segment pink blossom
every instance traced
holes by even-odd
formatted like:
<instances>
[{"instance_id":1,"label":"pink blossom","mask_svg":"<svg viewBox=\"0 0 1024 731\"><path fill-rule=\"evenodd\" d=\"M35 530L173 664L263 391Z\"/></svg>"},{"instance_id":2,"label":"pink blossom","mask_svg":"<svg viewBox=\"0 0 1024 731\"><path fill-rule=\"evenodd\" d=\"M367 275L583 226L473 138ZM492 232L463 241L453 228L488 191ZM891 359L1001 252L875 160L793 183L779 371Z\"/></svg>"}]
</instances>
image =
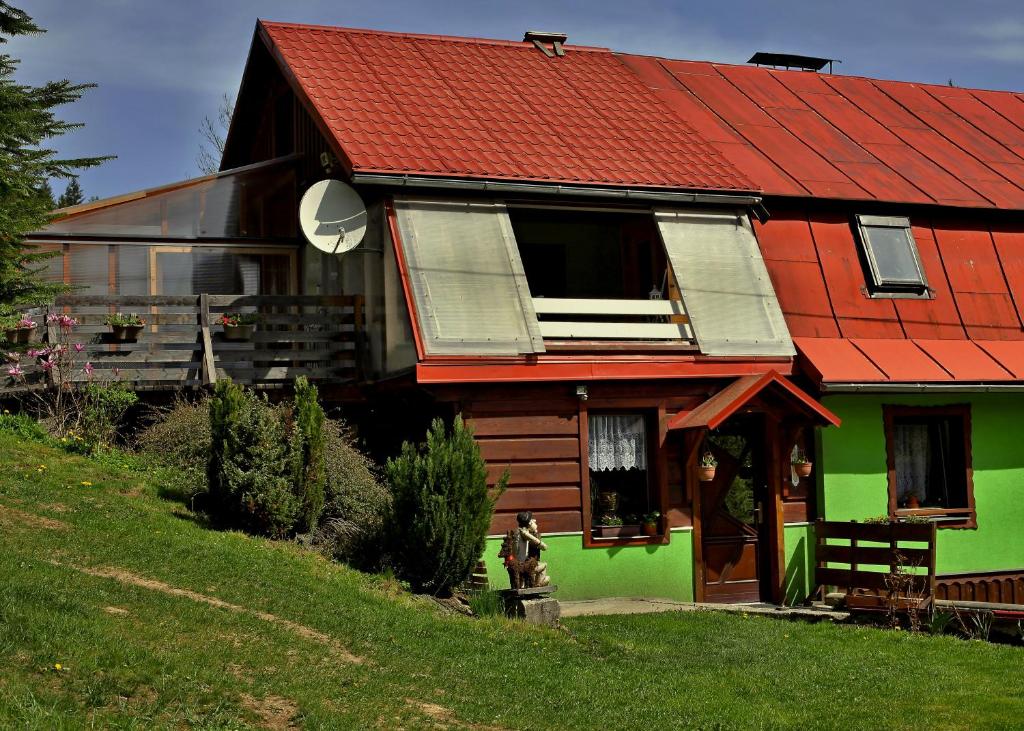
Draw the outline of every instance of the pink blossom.
<instances>
[{"instance_id":1,"label":"pink blossom","mask_svg":"<svg viewBox=\"0 0 1024 731\"><path fill-rule=\"evenodd\" d=\"M74 347L75 352L80 353L84 350L84 346L85 347L83 343L75 343L73 347Z\"/></svg>"},{"instance_id":2,"label":"pink blossom","mask_svg":"<svg viewBox=\"0 0 1024 731\"><path fill-rule=\"evenodd\" d=\"M73 327L77 325L77 320L71 317L66 315L61 315L60 325L62 329L69 330Z\"/></svg>"},{"instance_id":3,"label":"pink blossom","mask_svg":"<svg viewBox=\"0 0 1024 731\"><path fill-rule=\"evenodd\" d=\"M36 327L37 325L35 321L28 317L22 317L18 323L18 329L31 329Z\"/></svg>"},{"instance_id":4,"label":"pink blossom","mask_svg":"<svg viewBox=\"0 0 1024 731\"><path fill-rule=\"evenodd\" d=\"M41 362L42 368L46 371L51 371L54 365L55 365L55 361L51 358L47 358Z\"/></svg>"},{"instance_id":5,"label":"pink blossom","mask_svg":"<svg viewBox=\"0 0 1024 731\"><path fill-rule=\"evenodd\" d=\"M87 376L91 376L94 370L94 366L90 362L86 362L83 367L83 370Z\"/></svg>"},{"instance_id":6,"label":"pink blossom","mask_svg":"<svg viewBox=\"0 0 1024 731\"><path fill-rule=\"evenodd\" d=\"M26 355L31 358L35 358L41 356L43 353L43 351L35 348L31 348L26 351Z\"/></svg>"},{"instance_id":7,"label":"pink blossom","mask_svg":"<svg viewBox=\"0 0 1024 731\"><path fill-rule=\"evenodd\" d=\"M15 378L19 377L23 375L23 371L19 365L13 365L7 372L9 376L15 377Z\"/></svg>"}]
</instances>

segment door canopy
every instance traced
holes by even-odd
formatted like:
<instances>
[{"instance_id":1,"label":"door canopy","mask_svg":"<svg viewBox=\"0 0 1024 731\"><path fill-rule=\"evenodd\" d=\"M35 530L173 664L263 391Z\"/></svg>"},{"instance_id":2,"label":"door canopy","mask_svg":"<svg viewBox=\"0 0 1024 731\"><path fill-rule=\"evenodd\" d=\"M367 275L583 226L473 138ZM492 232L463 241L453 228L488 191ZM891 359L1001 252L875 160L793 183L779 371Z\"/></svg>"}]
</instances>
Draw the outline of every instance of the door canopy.
<instances>
[{"instance_id":1,"label":"door canopy","mask_svg":"<svg viewBox=\"0 0 1024 731\"><path fill-rule=\"evenodd\" d=\"M810 395L797 387L776 371L771 370L763 374L741 377L691 411L680 412L670 419L667 425L668 430L698 428L717 429L732 416L746 407L765 392L769 392L784 401L788 408L802 415L817 426L839 426L841 420Z\"/></svg>"}]
</instances>

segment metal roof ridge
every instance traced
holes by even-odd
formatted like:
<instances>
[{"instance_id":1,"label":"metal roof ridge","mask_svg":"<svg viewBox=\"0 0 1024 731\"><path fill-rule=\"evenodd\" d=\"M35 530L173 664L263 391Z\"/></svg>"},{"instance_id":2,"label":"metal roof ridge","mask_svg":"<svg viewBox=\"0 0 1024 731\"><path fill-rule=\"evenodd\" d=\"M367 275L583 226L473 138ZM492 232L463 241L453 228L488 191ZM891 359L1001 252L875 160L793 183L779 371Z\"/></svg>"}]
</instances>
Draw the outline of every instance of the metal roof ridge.
<instances>
[{"instance_id":1,"label":"metal roof ridge","mask_svg":"<svg viewBox=\"0 0 1024 731\"><path fill-rule=\"evenodd\" d=\"M446 41L479 45L490 45L519 48L533 49L534 45L531 41L499 39L469 36L457 36L438 34L417 33L376 29L273 21L260 18L258 22L268 29L276 27L308 30L394 37L421 40ZM616 53L607 47L572 44L567 43L562 46L567 50L612 53Z\"/></svg>"}]
</instances>

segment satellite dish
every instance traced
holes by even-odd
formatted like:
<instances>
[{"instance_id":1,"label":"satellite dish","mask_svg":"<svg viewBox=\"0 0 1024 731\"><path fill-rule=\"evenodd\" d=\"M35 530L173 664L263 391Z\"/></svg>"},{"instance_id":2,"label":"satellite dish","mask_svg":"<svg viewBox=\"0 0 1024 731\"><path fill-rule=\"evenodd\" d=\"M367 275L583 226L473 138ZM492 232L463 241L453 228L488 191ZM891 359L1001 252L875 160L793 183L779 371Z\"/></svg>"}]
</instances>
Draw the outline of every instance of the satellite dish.
<instances>
[{"instance_id":1,"label":"satellite dish","mask_svg":"<svg viewBox=\"0 0 1024 731\"><path fill-rule=\"evenodd\" d=\"M343 254L357 247L364 238L367 224L367 212L364 204L357 192L351 187L337 180L327 179L313 184L302 197L299 208L299 219L302 232L311 245L323 252L331 254Z\"/></svg>"}]
</instances>

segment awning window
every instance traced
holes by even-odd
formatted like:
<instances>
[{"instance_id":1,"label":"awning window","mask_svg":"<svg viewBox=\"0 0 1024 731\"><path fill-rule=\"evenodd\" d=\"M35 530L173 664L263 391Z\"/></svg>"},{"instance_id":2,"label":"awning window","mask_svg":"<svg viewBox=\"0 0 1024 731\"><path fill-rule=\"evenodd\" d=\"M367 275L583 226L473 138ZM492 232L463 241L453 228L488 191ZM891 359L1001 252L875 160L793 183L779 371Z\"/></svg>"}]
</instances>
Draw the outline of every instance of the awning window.
<instances>
[{"instance_id":1,"label":"awning window","mask_svg":"<svg viewBox=\"0 0 1024 731\"><path fill-rule=\"evenodd\" d=\"M731 211L691 211L657 210L656 220L701 352L710 355L761 355L792 356L795 351L752 228L745 214Z\"/></svg>"},{"instance_id":2,"label":"awning window","mask_svg":"<svg viewBox=\"0 0 1024 731\"><path fill-rule=\"evenodd\" d=\"M407 268L424 346L428 354L469 355L477 354L511 355L544 351L543 342L510 222L504 205L490 202L451 202L396 198L395 205L403 254Z\"/></svg>"}]
</instances>

